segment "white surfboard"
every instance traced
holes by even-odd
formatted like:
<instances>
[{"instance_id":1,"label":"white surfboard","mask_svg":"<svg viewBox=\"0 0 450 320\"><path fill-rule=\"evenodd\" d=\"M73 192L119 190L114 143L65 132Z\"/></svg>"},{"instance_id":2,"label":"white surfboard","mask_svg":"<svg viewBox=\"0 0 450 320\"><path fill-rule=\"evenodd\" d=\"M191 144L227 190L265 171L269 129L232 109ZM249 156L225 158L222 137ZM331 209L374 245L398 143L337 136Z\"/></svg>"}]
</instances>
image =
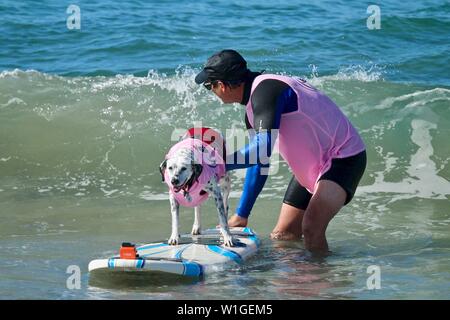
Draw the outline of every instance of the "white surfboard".
<instances>
[{"instance_id":1,"label":"white surfboard","mask_svg":"<svg viewBox=\"0 0 450 320\"><path fill-rule=\"evenodd\" d=\"M119 255L106 259L98 259L90 262L88 268L90 273L99 272L160 272L192 277L200 277L213 271L222 269L227 265L238 265L257 252L260 242L259 238L255 232L249 228L229 228L235 241L235 247L227 247L223 245L223 239L220 233L219 229L212 229L202 230L202 235L196 235L186 234L181 236L179 244L175 246L167 244L167 241L147 244L136 247L138 257L135 259L120 259Z\"/></svg>"}]
</instances>

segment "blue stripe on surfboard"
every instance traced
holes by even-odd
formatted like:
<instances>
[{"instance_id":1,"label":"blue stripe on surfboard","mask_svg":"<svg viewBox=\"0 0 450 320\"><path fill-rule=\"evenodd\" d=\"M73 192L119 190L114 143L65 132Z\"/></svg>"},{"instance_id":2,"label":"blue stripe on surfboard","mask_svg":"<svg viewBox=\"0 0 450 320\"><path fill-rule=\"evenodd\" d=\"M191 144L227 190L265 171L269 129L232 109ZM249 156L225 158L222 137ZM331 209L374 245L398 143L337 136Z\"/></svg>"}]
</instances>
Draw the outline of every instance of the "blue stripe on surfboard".
<instances>
[{"instance_id":1,"label":"blue stripe on surfboard","mask_svg":"<svg viewBox=\"0 0 450 320\"><path fill-rule=\"evenodd\" d=\"M109 260L108 258L108 268L114 268L114 258L110 258Z\"/></svg>"},{"instance_id":2,"label":"blue stripe on surfboard","mask_svg":"<svg viewBox=\"0 0 450 320\"><path fill-rule=\"evenodd\" d=\"M183 252L189 247L193 245L194 244L188 244L183 248L176 252L175 256L174 257L181 260L184 268L182 274L186 276L202 276L203 272L203 268L200 264L190 261L184 261L182 257Z\"/></svg>"},{"instance_id":3,"label":"blue stripe on surfboard","mask_svg":"<svg viewBox=\"0 0 450 320\"><path fill-rule=\"evenodd\" d=\"M161 243L157 244L151 244L142 246L137 248L137 251L149 249L151 249L164 246L170 246L166 243Z\"/></svg>"},{"instance_id":4,"label":"blue stripe on surfboard","mask_svg":"<svg viewBox=\"0 0 450 320\"><path fill-rule=\"evenodd\" d=\"M135 268L141 269L144 268L145 262L145 260L143 259L136 259L135 262ZM108 259L108 268L115 268L115 260L120 258L112 258Z\"/></svg>"},{"instance_id":5,"label":"blue stripe on surfboard","mask_svg":"<svg viewBox=\"0 0 450 320\"><path fill-rule=\"evenodd\" d=\"M183 270L182 275L189 276L198 277L203 275L203 269L202 265L199 264L191 261L181 261L181 262L183 266ZM174 258L182 260L182 255L185 250L193 244L187 244L182 247L182 248L175 252L174 257ZM158 253L173 250L172 246L169 250L165 250L158 252ZM149 255L156 254L156 253L152 253L145 255L141 255L141 257L144 257ZM145 261L143 258L142 262L145 263ZM140 267L143 268L144 264ZM139 267L138 264L137 267Z\"/></svg>"},{"instance_id":6,"label":"blue stripe on surfboard","mask_svg":"<svg viewBox=\"0 0 450 320\"><path fill-rule=\"evenodd\" d=\"M178 259L182 259L182 254L188 247L192 245L193 244L189 244L187 245L186 245L178 251L175 254L174 258Z\"/></svg>"},{"instance_id":7,"label":"blue stripe on surfboard","mask_svg":"<svg viewBox=\"0 0 450 320\"><path fill-rule=\"evenodd\" d=\"M184 268L184 270L183 275L188 276L192 276L199 277L203 275L203 269L202 265L199 264L194 262L183 262Z\"/></svg>"},{"instance_id":8,"label":"blue stripe on surfboard","mask_svg":"<svg viewBox=\"0 0 450 320\"><path fill-rule=\"evenodd\" d=\"M259 238L258 238L255 236L254 236L247 237L251 240L254 241L257 248L260 246L260 242Z\"/></svg>"},{"instance_id":9,"label":"blue stripe on surfboard","mask_svg":"<svg viewBox=\"0 0 450 320\"><path fill-rule=\"evenodd\" d=\"M173 250L171 247L170 249L159 251L146 254L140 254L139 256L144 258L145 257L158 254L161 253L167 252Z\"/></svg>"},{"instance_id":10,"label":"blue stripe on surfboard","mask_svg":"<svg viewBox=\"0 0 450 320\"><path fill-rule=\"evenodd\" d=\"M136 268L143 268L145 263L145 260L143 259L139 259L137 260L136 261Z\"/></svg>"},{"instance_id":11,"label":"blue stripe on surfboard","mask_svg":"<svg viewBox=\"0 0 450 320\"><path fill-rule=\"evenodd\" d=\"M207 245L208 249L214 252L224 256L234 261L239 264L243 261L241 256L237 253L233 251L225 249L219 246L215 245Z\"/></svg>"},{"instance_id":12,"label":"blue stripe on surfboard","mask_svg":"<svg viewBox=\"0 0 450 320\"><path fill-rule=\"evenodd\" d=\"M188 244L175 253L174 258L182 260L182 255L185 250L190 246L193 244ZM182 275L187 275L186 272L195 272L195 271L190 269L188 265L190 263L186 263L185 261L182 261L183 269Z\"/></svg>"},{"instance_id":13,"label":"blue stripe on surfboard","mask_svg":"<svg viewBox=\"0 0 450 320\"><path fill-rule=\"evenodd\" d=\"M260 245L260 241L259 239L250 228L246 227L242 230L245 232L251 235L248 238L255 242L256 246L259 247Z\"/></svg>"}]
</instances>

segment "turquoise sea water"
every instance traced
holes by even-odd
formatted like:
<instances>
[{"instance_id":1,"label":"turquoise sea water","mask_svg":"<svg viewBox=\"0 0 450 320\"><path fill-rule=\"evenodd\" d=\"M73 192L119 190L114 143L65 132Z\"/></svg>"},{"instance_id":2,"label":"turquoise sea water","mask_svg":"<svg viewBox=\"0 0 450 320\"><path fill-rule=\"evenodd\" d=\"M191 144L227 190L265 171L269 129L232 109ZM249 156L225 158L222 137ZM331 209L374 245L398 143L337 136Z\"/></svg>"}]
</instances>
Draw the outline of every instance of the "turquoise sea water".
<instances>
[{"instance_id":1,"label":"turquoise sea water","mask_svg":"<svg viewBox=\"0 0 450 320\"><path fill-rule=\"evenodd\" d=\"M222 299L233 298L264 299L450 299L450 149L448 139L450 135L450 3L446 1L382 1L380 30L369 30L366 25L368 4L357 1L263 1L217 1L213 2L171 1L52 1L0 1L0 236L0 299L101 299L105 298L182 299ZM91 282L87 270L89 260L113 254L122 241L143 243L169 237L170 218L166 187L161 183L158 166L171 144L173 130L191 127L196 121L223 131L244 129L244 108L239 105L224 105L192 80L208 56L224 48L234 48L243 54L252 69L303 77L334 99L360 132L367 146L368 166L354 200L333 219L326 234L333 254L323 260L312 260L305 254L303 243L274 243L267 237L275 224L290 174L285 162L274 161L280 172L270 176L252 214L250 224L262 237L262 251L245 265L198 281L186 282L163 281L104 283L100 285ZM78 265L82 271L81 290L67 289L67 266ZM81 29L68 30L66 8L72 4L80 6ZM245 172L235 171L232 178L231 210L237 206ZM379 265L381 272L381 290L367 289L368 266ZM214 207L209 201L204 212L204 227L212 227L218 222ZM181 209L182 232L189 232L194 217L191 210Z\"/></svg>"}]
</instances>

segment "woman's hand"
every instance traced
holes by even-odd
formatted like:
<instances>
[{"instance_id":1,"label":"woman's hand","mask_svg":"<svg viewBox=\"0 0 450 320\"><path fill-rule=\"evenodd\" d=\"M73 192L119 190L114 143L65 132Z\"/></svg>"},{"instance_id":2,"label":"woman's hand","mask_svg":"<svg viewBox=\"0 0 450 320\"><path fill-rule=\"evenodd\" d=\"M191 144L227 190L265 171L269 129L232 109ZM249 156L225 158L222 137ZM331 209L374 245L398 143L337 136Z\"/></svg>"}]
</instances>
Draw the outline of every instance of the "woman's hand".
<instances>
[{"instance_id":1,"label":"woman's hand","mask_svg":"<svg viewBox=\"0 0 450 320\"><path fill-rule=\"evenodd\" d=\"M231 227L246 227L248 222L248 219L241 217L236 214L235 213L228 221L228 226Z\"/></svg>"}]
</instances>

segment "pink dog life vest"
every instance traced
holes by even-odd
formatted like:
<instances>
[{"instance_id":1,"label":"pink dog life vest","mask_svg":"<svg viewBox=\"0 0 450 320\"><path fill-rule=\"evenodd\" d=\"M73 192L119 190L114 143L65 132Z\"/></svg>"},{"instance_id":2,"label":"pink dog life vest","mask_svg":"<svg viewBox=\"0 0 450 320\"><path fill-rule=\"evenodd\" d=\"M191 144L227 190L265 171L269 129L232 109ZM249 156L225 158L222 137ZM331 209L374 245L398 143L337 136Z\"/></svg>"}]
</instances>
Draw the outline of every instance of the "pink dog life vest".
<instances>
[{"instance_id":1,"label":"pink dog life vest","mask_svg":"<svg viewBox=\"0 0 450 320\"><path fill-rule=\"evenodd\" d=\"M219 179L225 175L225 163L219 153L209 144L198 139L191 138L189 137L177 143L170 149L165 158L168 159L174 156L180 149L188 149L194 153L194 163L201 164L202 166L202 172L196 181L189 187L187 197L182 190L176 192L171 183L166 169L164 173L164 179L170 190L180 205L190 207L195 207L206 201L209 195L203 190L214 174Z\"/></svg>"},{"instance_id":2,"label":"pink dog life vest","mask_svg":"<svg viewBox=\"0 0 450 320\"><path fill-rule=\"evenodd\" d=\"M301 79L270 74L265 74L255 78L251 90L251 94L260 82L267 79L273 79L281 81L290 86L296 94L298 99L298 110L282 114L278 136L278 144L279 152L288 164L299 183L307 189L310 193L314 193L319 178L330 169L332 158L343 158L353 156L365 150L365 146L357 131L335 103L324 94ZM254 129L252 104L250 98L246 107L246 111L249 122Z\"/></svg>"}]
</instances>

